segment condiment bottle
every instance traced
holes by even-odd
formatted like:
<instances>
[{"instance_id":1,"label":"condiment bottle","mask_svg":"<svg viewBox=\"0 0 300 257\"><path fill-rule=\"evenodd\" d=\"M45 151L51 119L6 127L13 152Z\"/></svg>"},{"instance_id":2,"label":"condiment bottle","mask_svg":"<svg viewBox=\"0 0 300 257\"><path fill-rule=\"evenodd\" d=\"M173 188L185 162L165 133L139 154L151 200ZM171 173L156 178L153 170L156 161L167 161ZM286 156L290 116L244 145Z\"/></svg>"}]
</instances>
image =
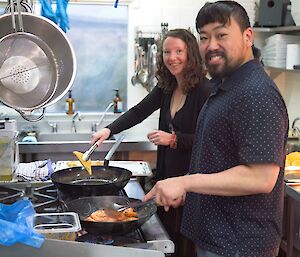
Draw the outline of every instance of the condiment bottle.
<instances>
[{"instance_id":1,"label":"condiment bottle","mask_svg":"<svg viewBox=\"0 0 300 257\"><path fill-rule=\"evenodd\" d=\"M116 90L115 96L113 100L114 104L114 113L121 113L123 109L123 105L121 97L119 95L119 89L114 89L115 92Z\"/></svg>"},{"instance_id":2,"label":"condiment bottle","mask_svg":"<svg viewBox=\"0 0 300 257\"><path fill-rule=\"evenodd\" d=\"M66 114L71 115L75 114L74 113L75 107L75 101L73 97L72 98L72 94L71 90L69 90L68 97L66 100Z\"/></svg>"}]
</instances>

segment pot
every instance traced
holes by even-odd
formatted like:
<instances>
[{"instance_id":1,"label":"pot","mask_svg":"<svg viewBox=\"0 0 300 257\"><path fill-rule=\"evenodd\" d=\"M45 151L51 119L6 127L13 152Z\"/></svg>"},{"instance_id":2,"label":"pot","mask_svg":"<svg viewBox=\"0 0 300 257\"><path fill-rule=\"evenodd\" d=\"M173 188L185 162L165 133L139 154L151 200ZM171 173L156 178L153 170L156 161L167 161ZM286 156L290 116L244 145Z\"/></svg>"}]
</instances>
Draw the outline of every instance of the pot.
<instances>
[{"instance_id":1,"label":"pot","mask_svg":"<svg viewBox=\"0 0 300 257\"><path fill-rule=\"evenodd\" d=\"M81 226L88 232L93 234L112 235L120 235L128 233L140 227L156 212L157 208L156 203L141 205L139 205L139 208L135 209L138 215L138 219L136 220L120 222L98 222L86 221L86 218L92 213L97 210L111 208L112 204L126 205L127 203L141 202L141 200L130 198L123 196L95 196L93 197L85 197L74 200L66 203L66 208L70 211L75 212L79 215Z\"/></svg>"},{"instance_id":2,"label":"pot","mask_svg":"<svg viewBox=\"0 0 300 257\"><path fill-rule=\"evenodd\" d=\"M62 98L68 91L72 85L75 78L76 68L76 60L74 51L64 32L54 23L48 19L31 13L22 13L21 16L23 25L24 33L30 34L36 37L44 43L39 45L47 45L51 52L55 61L55 76L52 76L56 83L54 92L49 93L46 97L42 98L38 95L28 92L25 94L30 94L31 101L22 98L22 94L18 94L12 91L8 94L4 95L0 93L0 101L19 112L24 118L30 121L35 121L40 120L43 116L45 108L53 104ZM5 14L0 16L0 39L4 38L9 35L15 33L12 23L12 14ZM37 119L31 119L30 116L33 111L42 108L43 108L43 114ZM35 89L43 91L43 83L36 85L42 89ZM23 56L26 56L26 51L24 51ZM32 104L34 102L34 107Z\"/></svg>"}]
</instances>

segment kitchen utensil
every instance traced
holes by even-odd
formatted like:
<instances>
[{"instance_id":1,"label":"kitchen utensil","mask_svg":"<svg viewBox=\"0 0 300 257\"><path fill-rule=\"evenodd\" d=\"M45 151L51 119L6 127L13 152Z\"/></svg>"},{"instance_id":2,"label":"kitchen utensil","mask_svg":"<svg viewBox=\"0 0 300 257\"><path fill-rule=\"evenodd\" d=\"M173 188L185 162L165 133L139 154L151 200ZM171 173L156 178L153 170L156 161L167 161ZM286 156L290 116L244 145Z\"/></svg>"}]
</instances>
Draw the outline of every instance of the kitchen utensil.
<instances>
[{"instance_id":1,"label":"kitchen utensil","mask_svg":"<svg viewBox=\"0 0 300 257\"><path fill-rule=\"evenodd\" d=\"M138 218L137 220L120 222L98 222L86 221L86 218L92 213L97 210L102 209L109 209L115 203L121 205L125 205L129 202L130 203L141 202L141 200L130 198L123 196L94 196L92 197L85 197L74 200L66 203L66 207L67 207L69 212L70 211L78 213L80 219L81 225L84 229L90 233L100 234L107 235L118 235L125 234L134 230L141 226L155 213L157 209L156 204L149 205L145 204L140 206L137 210Z\"/></svg>"},{"instance_id":2,"label":"kitchen utensil","mask_svg":"<svg viewBox=\"0 0 300 257\"><path fill-rule=\"evenodd\" d=\"M50 64L42 67L38 72L34 69L31 70L27 67L20 72L15 74L16 79L22 79L26 82L26 78L25 74L29 74L30 78L35 82L37 73L41 74L46 69L56 69L56 72L51 72L47 75L43 73L45 77L45 82L38 83L33 91L26 89L29 93L16 93L1 85L0 94L0 101L19 112L25 119L32 121L38 120L31 117L32 112L37 109L43 108L43 112L39 119L43 118L44 108L53 104L62 98L68 91L74 81L76 70L76 61L74 51L64 32L54 23L44 17L28 13L21 13L23 28L25 33L30 34L31 48L29 48L28 44L19 50L22 57L28 57L28 49L35 49L39 50L39 55L48 59ZM12 14L5 14L0 16L0 39L4 44L13 46L9 40L11 34L15 34L12 25ZM8 48L2 47L0 53L0 59L5 60L5 54L10 52ZM22 41L19 45L24 41L24 33L16 32L20 34L12 36L12 38L16 37L18 41ZM35 57L29 58L34 63ZM32 83L27 82L27 88ZM24 58L18 60L23 63ZM51 85L48 90L45 85L49 87L49 83ZM55 84L57 89L52 88ZM33 56L35 51L31 51ZM0 63L0 67L4 64ZM25 62L27 66L28 61ZM37 90L39 94L35 93Z\"/></svg>"},{"instance_id":3,"label":"kitchen utensil","mask_svg":"<svg viewBox=\"0 0 300 257\"><path fill-rule=\"evenodd\" d=\"M85 161L84 159L83 161L83 156L84 154L78 151L73 151L73 153L77 158L90 175L92 175L91 162L91 160L89 159Z\"/></svg>"},{"instance_id":4,"label":"kitchen utensil","mask_svg":"<svg viewBox=\"0 0 300 257\"><path fill-rule=\"evenodd\" d=\"M128 201L125 206L117 203L113 203L111 207L112 207L111 209L116 211L118 212L122 212L127 209L132 208L135 210L137 210L142 207L143 209L145 206L146 205L151 205L156 204L156 199L154 198L151 199L145 202L140 201L132 202Z\"/></svg>"},{"instance_id":5,"label":"kitchen utensil","mask_svg":"<svg viewBox=\"0 0 300 257\"><path fill-rule=\"evenodd\" d=\"M91 176L84 170L80 167L74 167L56 171L51 175L51 179L53 183L63 195L67 198L73 199L84 196L108 195L115 194L125 187L132 175L130 171L126 169L117 167L101 166L93 166L93 170Z\"/></svg>"},{"instance_id":6,"label":"kitchen utensil","mask_svg":"<svg viewBox=\"0 0 300 257\"><path fill-rule=\"evenodd\" d=\"M51 176L51 179L54 184L64 195L69 197L74 198L82 196L104 195L115 194L125 186L128 182L132 175L131 171L123 168L116 167L112 167L108 166L110 159L124 137L120 136L108 153L106 155L104 159L104 166L93 166L92 175L91 175L85 170L80 167L72 167L54 172Z\"/></svg>"},{"instance_id":7,"label":"kitchen utensil","mask_svg":"<svg viewBox=\"0 0 300 257\"><path fill-rule=\"evenodd\" d=\"M21 12L20 0L17 0L18 22L19 28L17 29L13 4L13 0L10 0L11 6L11 12L12 26L14 32L5 36L0 39L0 67L0 84L2 100L7 104L12 105L15 101L19 102L21 107L25 101L27 106L29 102L31 107L38 108L43 104L47 102L50 97L54 94L57 86L56 82L57 76L56 66L52 51L46 43L31 33L24 32L23 23Z\"/></svg>"},{"instance_id":8,"label":"kitchen utensil","mask_svg":"<svg viewBox=\"0 0 300 257\"><path fill-rule=\"evenodd\" d=\"M74 151L73 153L77 158L90 175L92 175L91 163L90 156L98 146L98 144L97 142L93 144L84 154L78 151ZM105 157L104 164L104 165L108 166L108 163L111 157L122 141L125 137L124 135L121 135L117 140L113 146L110 150Z\"/></svg>"}]
</instances>

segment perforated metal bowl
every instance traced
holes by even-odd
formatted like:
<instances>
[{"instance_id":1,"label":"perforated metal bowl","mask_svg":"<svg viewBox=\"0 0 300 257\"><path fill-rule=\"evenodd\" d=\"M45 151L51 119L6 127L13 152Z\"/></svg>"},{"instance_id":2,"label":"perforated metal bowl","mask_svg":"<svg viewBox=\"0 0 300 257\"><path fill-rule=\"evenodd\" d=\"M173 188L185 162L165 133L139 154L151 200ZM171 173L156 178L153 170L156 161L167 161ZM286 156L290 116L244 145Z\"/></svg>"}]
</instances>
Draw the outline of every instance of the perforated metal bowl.
<instances>
[{"instance_id":1,"label":"perforated metal bowl","mask_svg":"<svg viewBox=\"0 0 300 257\"><path fill-rule=\"evenodd\" d=\"M31 13L22 13L24 32L32 34L44 42L50 49L53 55L53 59L55 63L56 73L57 77L56 82L55 92L43 98L36 94L31 94L31 100L35 103L34 105L24 97L22 97L22 93L18 92L18 97L16 97L17 93L11 90L9 95L4 100L0 93L0 101L20 112L22 116L25 115L29 115L34 110L42 107L45 108L53 104L62 98L68 91L72 85L75 78L76 70L76 60L74 51L64 32L54 23L48 19ZM11 20L11 14L5 14L0 16L0 40L10 34L14 33ZM43 87L44 83L42 83L36 87Z\"/></svg>"}]
</instances>

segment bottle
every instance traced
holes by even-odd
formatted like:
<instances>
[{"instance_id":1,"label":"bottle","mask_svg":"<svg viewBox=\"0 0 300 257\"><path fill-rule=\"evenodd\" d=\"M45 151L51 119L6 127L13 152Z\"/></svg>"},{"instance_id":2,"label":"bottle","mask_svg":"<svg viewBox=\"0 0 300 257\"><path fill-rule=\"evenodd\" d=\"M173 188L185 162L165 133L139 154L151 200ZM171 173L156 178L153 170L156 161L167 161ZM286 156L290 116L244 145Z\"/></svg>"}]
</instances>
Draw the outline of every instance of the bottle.
<instances>
[{"instance_id":1,"label":"bottle","mask_svg":"<svg viewBox=\"0 0 300 257\"><path fill-rule=\"evenodd\" d=\"M72 98L72 94L71 90L69 90L68 97L66 100L66 114L71 115L75 114L74 113L75 105L75 101L73 97Z\"/></svg>"},{"instance_id":2,"label":"bottle","mask_svg":"<svg viewBox=\"0 0 300 257\"><path fill-rule=\"evenodd\" d=\"M120 96L119 95L119 89L114 89L115 92L116 90L115 96L113 100L114 104L114 113L121 113L123 108L122 100Z\"/></svg>"}]
</instances>

